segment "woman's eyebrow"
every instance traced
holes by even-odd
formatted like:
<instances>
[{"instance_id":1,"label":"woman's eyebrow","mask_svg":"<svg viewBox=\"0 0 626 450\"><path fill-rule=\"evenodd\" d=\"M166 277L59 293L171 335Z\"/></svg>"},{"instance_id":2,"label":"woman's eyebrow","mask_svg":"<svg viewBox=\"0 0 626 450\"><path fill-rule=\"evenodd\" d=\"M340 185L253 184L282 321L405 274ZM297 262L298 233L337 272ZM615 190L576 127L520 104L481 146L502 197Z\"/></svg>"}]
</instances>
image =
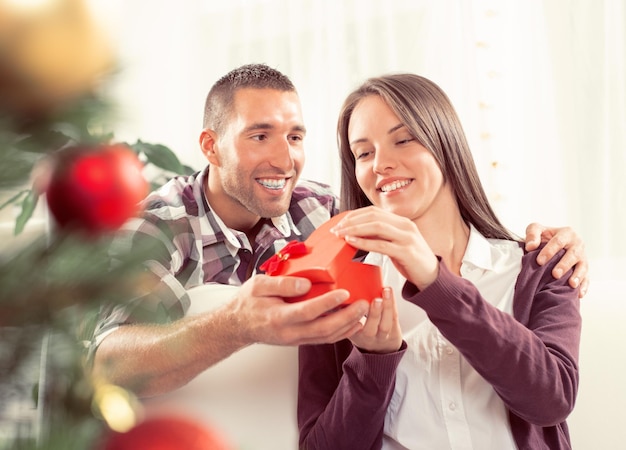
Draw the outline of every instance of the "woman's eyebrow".
<instances>
[{"instance_id":1,"label":"woman's eyebrow","mask_svg":"<svg viewBox=\"0 0 626 450\"><path fill-rule=\"evenodd\" d=\"M401 128L405 127L404 123L399 123L388 130L387 134L391 134ZM349 142L351 146L358 143L366 142L369 140L366 138L359 138Z\"/></svg>"},{"instance_id":2,"label":"woman's eyebrow","mask_svg":"<svg viewBox=\"0 0 626 450\"><path fill-rule=\"evenodd\" d=\"M388 130L388 134L391 134L401 128L402 128L406 126L402 123L400 123L396 125L395 126Z\"/></svg>"}]
</instances>

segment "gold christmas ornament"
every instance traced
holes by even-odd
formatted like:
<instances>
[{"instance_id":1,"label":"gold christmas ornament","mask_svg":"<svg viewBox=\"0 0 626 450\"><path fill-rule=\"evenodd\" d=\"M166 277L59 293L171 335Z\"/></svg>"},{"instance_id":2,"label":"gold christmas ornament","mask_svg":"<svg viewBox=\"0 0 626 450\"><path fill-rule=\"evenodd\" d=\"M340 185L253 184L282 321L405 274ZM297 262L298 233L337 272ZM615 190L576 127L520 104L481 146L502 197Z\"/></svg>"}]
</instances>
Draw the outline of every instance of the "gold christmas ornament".
<instances>
[{"instance_id":1,"label":"gold christmas ornament","mask_svg":"<svg viewBox=\"0 0 626 450\"><path fill-rule=\"evenodd\" d=\"M83 0L0 0L0 111L18 115L46 112L94 89L102 77L114 67L113 51L103 31L99 28Z\"/></svg>"}]
</instances>

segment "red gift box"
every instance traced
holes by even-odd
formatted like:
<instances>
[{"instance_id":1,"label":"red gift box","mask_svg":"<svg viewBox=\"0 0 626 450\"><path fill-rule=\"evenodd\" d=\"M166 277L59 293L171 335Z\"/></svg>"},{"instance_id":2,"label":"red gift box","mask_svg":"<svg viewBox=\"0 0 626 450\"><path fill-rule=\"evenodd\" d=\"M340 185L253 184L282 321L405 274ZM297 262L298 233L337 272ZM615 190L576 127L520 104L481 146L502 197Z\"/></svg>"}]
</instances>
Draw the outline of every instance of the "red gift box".
<instances>
[{"instance_id":1,"label":"red gift box","mask_svg":"<svg viewBox=\"0 0 626 450\"><path fill-rule=\"evenodd\" d=\"M295 276L309 279L312 283L312 289L306 294L301 296L286 298L287 302L296 302L312 298L335 289L347 289L350 293L350 297L344 304L352 303L357 300L363 299L371 302L374 298L382 296L382 280L380 267L352 260L358 250L343 239L336 236L330 232L331 228L338 223L347 212L343 212L335 216L316 229L305 242L291 241L280 251L259 267L270 276Z\"/></svg>"}]
</instances>

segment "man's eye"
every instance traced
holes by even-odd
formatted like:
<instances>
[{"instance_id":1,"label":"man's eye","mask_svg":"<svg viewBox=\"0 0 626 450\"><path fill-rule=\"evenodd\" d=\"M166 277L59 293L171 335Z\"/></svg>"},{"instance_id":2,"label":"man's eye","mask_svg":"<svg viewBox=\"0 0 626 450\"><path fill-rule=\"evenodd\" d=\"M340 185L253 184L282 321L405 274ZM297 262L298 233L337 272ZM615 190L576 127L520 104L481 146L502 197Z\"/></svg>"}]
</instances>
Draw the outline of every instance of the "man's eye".
<instances>
[{"instance_id":1,"label":"man's eye","mask_svg":"<svg viewBox=\"0 0 626 450\"><path fill-rule=\"evenodd\" d=\"M295 141L293 142L298 142L303 141L304 137L300 135L292 135L291 137L290 135L290 140Z\"/></svg>"},{"instance_id":2,"label":"man's eye","mask_svg":"<svg viewBox=\"0 0 626 450\"><path fill-rule=\"evenodd\" d=\"M267 135L263 134L258 134L260 135L256 135L252 136L252 139L260 141L263 141L267 139Z\"/></svg>"}]
</instances>

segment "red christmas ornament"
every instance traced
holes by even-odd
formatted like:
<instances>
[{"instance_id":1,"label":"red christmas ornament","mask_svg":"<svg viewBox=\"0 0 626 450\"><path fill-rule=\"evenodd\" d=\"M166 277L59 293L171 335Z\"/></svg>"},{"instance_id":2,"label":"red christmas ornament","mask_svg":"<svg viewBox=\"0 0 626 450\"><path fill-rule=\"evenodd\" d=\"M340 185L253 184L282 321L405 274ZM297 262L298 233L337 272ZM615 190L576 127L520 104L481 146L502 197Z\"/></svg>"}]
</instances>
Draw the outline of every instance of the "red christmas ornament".
<instances>
[{"instance_id":1,"label":"red christmas ornament","mask_svg":"<svg viewBox=\"0 0 626 450\"><path fill-rule=\"evenodd\" d=\"M226 450L234 450L234 448L228 445L224 438L214 430L186 418L180 417L156 417L143 421L125 433L113 433L106 441L102 450Z\"/></svg>"},{"instance_id":2,"label":"red christmas ornament","mask_svg":"<svg viewBox=\"0 0 626 450\"><path fill-rule=\"evenodd\" d=\"M116 230L127 220L139 212L138 203L148 194L148 185L142 173L143 165L134 152L127 146L119 144L90 147L74 147L65 149L59 154L50 180L46 188L46 196L49 208L60 228L65 229L70 228L93 234L100 234Z\"/></svg>"}]
</instances>

